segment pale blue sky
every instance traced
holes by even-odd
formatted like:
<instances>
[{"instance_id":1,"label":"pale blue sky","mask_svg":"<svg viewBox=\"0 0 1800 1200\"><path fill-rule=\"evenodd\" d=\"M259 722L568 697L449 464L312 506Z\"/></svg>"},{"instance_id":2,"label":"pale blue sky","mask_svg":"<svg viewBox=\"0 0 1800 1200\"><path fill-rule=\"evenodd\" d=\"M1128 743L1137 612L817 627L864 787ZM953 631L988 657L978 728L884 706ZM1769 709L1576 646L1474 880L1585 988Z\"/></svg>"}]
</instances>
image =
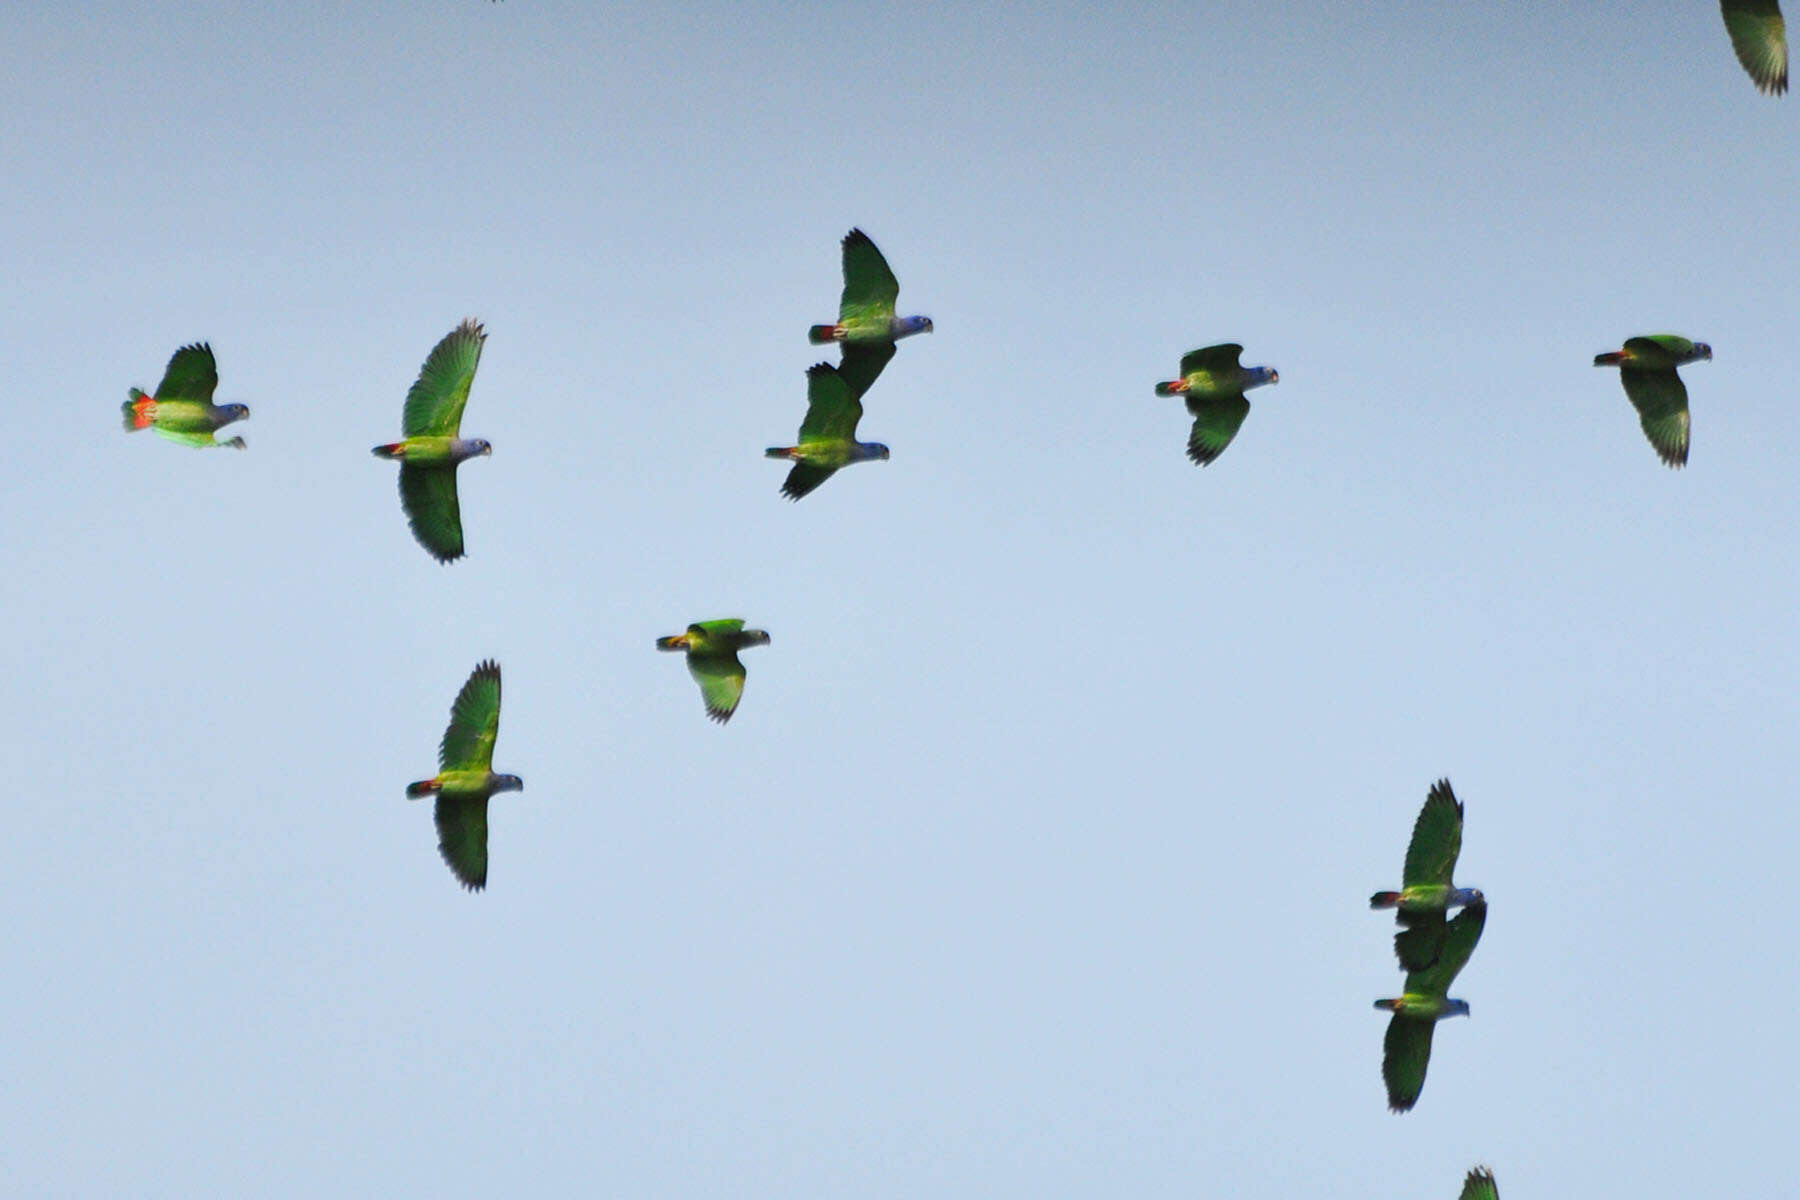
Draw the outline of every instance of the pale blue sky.
<instances>
[{"instance_id":1,"label":"pale blue sky","mask_svg":"<svg viewBox=\"0 0 1800 1200\"><path fill-rule=\"evenodd\" d=\"M1453 1197L1468 1166L1492 1163L1506 1196L1769 1194L1789 1177L1800 977L1785 887L1796 843L1796 480L1791 443L1797 108L1754 92L1710 3L1049 6L686 6L399 0L383 4L15 6L0 48L11 469L0 479L11 646L0 712L13 737L0 1170L18 1195L1199 1196ZM1456 988L1474 1015L1443 1026L1419 1108L1390 1116L1378 1075L1392 925L1365 897L1392 885L1428 783L1447 773L1469 808L1462 876L1491 898L1487 935ZM805 327L835 313L840 236L867 229L937 333L908 341L868 398L862 433L894 449L791 506L762 447L790 442L804 407ZM468 559L441 568L412 542L376 444L398 436L401 400L428 349L468 314L490 331L463 430L496 446L461 472ZM497 765L527 786L494 802L489 891L466 896L438 860L429 810L401 793L430 770L452 695L484 656L506 671ZM153 386L178 344L210 340L249 451L200 454L118 430L125 388ZM1150 394L1189 348L1230 339L1282 373L1217 465L1189 465L1181 405ZM1711 341L1717 359L1685 369L1695 413L1691 467L1662 468L1599 351L1661 329ZM728 614L770 630L733 723L716 729L659 634Z\"/></svg>"}]
</instances>

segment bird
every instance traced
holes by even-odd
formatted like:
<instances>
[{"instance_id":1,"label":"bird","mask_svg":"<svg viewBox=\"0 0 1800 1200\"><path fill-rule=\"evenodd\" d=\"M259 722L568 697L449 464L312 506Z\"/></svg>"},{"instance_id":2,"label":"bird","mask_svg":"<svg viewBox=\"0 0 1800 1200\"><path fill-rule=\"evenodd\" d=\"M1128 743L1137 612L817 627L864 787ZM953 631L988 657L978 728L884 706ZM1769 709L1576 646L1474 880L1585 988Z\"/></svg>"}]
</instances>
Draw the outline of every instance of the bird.
<instances>
[{"instance_id":1,"label":"bird","mask_svg":"<svg viewBox=\"0 0 1800 1200\"><path fill-rule=\"evenodd\" d=\"M741 699L747 673L737 656L740 649L770 644L770 635L765 631L745 628L743 619L717 619L690 624L684 634L657 638L656 647L663 651L686 651L688 670L700 687L708 717L721 724L729 721Z\"/></svg>"},{"instance_id":2,"label":"bird","mask_svg":"<svg viewBox=\"0 0 1800 1200\"><path fill-rule=\"evenodd\" d=\"M860 399L896 352L896 340L935 329L930 317L895 315L899 284L880 251L863 231L854 227L842 240L842 268L844 280L837 323L810 326L809 341L813 344L841 343L842 351L839 367L855 398Z\"/></svg>"},{"instance_id":3,"label":"bird","mask_svg":"<svg viewBox=\"0 0 1800 1200\"><path fill-rule=\"evenodd\" d=\"M1186 452L1194 463L1205 467L1217 459L1232 441L1251 408L1243 392L1258 386L1279 383L1279 372L1267 366L1245 368L1240 365L1241 345L1226 343L1193 350L1181 358L1179 379L1155 384L1156 396L1185 395L1188 412L1195 418Z\"/></svg>"},{"instance_id":4,"label":"bird","mask_svg":"<svg viewBox=\"0 0 1800 1200\"><path fill-rule=\"evenodd\" d=\"M1594 366L1618 366L1626 394L1638 412L1644 433L1664 463L1673 469L1687 465L1691 425L1687 391L1675 368L1697 360L1712 360L1712 347L1675 334L1654 334L1627 338L1621 350L1597 354Z\"/></svg>"},{"instance_id":5,"label":"bird","mask_svg":"<svg viewBox=\"0 0 1800 1200\"><path fill-rule=\"evenodd\" d=\"M488 865L488 801L494 794L524 790L522 780L516 775L494 773L491 766L501 707L501 669L492 659L478 663L453 702L450 720L439 746L439 774L429 779L409 784L405 793L410 800L435 795L435 816L441 855L457 879L470 891L480 891L486 886Z\"/></svg>"},{"instance_id":6,"label":"bird","mask_svg":"<svg viewBox=\"0 0 1800 1200\"><path fill-rule=\"evenodd\" d=\"M1485 900L1480 890L1454 887L1451 879L1460 850L1464 808L1455 796L1447 778L1433 784L1415 822L1403 865L1402 890L1376 892L1369 901L1372 909L1398 908L1397 920L1404 928L1395 936L1395 952L1403 969L1410 971L1427 967L1437 958L1445 938L1447 909Z\"/></svg>"},{"instance_id":7,"label":"bird","mask_svg":"<svg viewBox=\"0 0 1800 1200\"><path fill-rule=\"evenodd\" d=\"M239 436L220 441L214 437L215 431L232 422L250 417L249 407L240 403L216 405L211 401L219 380L214 355L208 342L182 346L172 356L153 397L134 387L128 390L128 399L122 406L124 429L129 432L150 428L163 438L196 448L225 447L244 449L245 441Z\"/></svg>"},{"instance_id":8,"label":"bird","mask_svg":"<svg viewBox=\"0 0 1800 1200\"><path fill-rule=\"evenodd\" d=\"M796 462L781 487L782 494L794 502L812 492L843 466L874 459L888 460L891 452L886 444L857 442L855 434L864 409L839 370L828 363L819 363L808 369L808 407L798 432L798 445L767 448L765 457Z\"/></svg>"},{"instance_id":9,"label":"bird","mask_svg":"<svg viewBox=\"0 0 1800 1200\"><path fill-rule=\"evenodd\" d=\"M403 507L416 541L441 564L463 557L464 543L455 471L465 459L492 454L491 444L485 439L463 439L458 431L486 336L482 324L470 317L442 339L429 354L407 396L403 411L403 440L373 447L375 457L400 460L399 487Z\"/></svg>"},{"instance_id":10,"label":"bird","mask_svg":"<svg viewBox=\"0 0 1800 1200\"><path fill-rule=\"evenodd\" d=\"M1788 84L1788 54L1784 20L1777 0L1721 0L1722 16L1738 60L1760 92L1769 95L1785 94Z\"/></svg>"},{"instance_id":11,"label":"bird","mask_svg":"<svg viewBox=\"0 0 1800 1200\"><path fill-rule=\"evenodd\" d=\"M1468 1172L1458 1200L1498 1200L1497 1186L1492 1172L1489 1168L1478 1166Z\"/></svg>"},{"instance_id":12,"label":"bird","mask_svg":"<svg viewBox=\"0 0 1800 1200\"><path fill-rule=\"evenodd\" d=\"M1401 997L1374 1001L1375 1008L1393 1013L1385 1035L1382 1072L1391 1111L1404 1113L1414 1107L1424 1084L1436 1022L1448 1017L1470 1014L1468 1002L1447 997L1448 988L1468 960L1481 935L1487 912L1486 900L1478 900L1466 905L1448 925L1442 950L1429 967L1407 972Z\"/></svg>"}]
</instances>

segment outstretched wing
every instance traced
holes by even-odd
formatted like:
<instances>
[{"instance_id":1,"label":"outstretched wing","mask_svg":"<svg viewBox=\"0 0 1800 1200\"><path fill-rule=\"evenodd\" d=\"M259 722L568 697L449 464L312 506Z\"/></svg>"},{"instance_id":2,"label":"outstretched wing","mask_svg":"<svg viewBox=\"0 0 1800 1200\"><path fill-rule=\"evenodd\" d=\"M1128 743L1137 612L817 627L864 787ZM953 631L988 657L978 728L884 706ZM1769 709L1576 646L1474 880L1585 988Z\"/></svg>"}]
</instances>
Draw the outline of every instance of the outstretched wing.
<instances>
[{"instance_id":1,"label":"outstretched wing","mask_svg":"<svg viewBox=\"0 0 1800 1200\"><path fill-rule=\"evenodd\" d=\"M853 400L859 401L895 354L897 348L894 342L863 343L843 343L842 357L837 369L848 388Z\"/></svg>"},{"instance_id":2,"label":"outstretched wing","mask_svg":"<svg viewBox=\"0 0 1800 1200\"><path fill-rule=\"evenodd\" d=\"M1242 346L1238 344L1220 344L1194 350L1183 356L1180 365L1180 374L1185 377L1197 371L1218 372L1234 371L1239 368Z\"/></svg>"},{"instance_id":3,"label":"outstretched wing","mask_svg":"<svg viewBox=\"0 0 1800 1200\"><path fill-rule=\"evenodd\" d=\"M1458 1200L1498 1200L1497 1186L1492 1171L1485 1167L1476 1167L1469 1172Z\"/></svg>"},{"instance_id":4,"label":"outstretched wing","mask_svg":"<svg viewBox=\"0 0 1800 1200\"><path fill-rule=\"evenodd\" d=\"M488 799L454 798L439 796L435 808L435 820L440 839L439 847L442 857L459 881L469 890L482 890L485 885L488 861Z\"/></svg>"},{"instance_id":5,"label":"outstretched wing","mask_svg":"<svg viewBox=\"0 0 1800 1200\"><path fill-rule=\"evenodd\" d=\"M802 461L796 464L789 473L781 488L781 494L791 500L797 500L809 494L836 473L837 468L830 468Z\"/></svg>"},{"instance_id":6,"label":"outstretched wing","mask_svg":"<svg viewBox=\"0 0 1800 1200\"><path fill-rule=\"evenodd\" d=\"M1436 1021L1404 1017L1396 1013L1390 1020L1384 1039L1382 1074L1387 1090L1390 1110L1397 1112L1406 1112L1413 1108L1422 1090L1427 1071Z\"/></svg>"},{"instance_id":7,"label":"outstretched wing","mask_svg":"<svg viewBox=\"0 0 1800 1200\"><path fill-rule=\"evenodd\" d=\"M1478 900L1464 907L1455 918L1448 921L1440 951L1429 965L1407 972L1404 988L1407 993L1447 996L1450 985L1466 964L1481 936L1485 923L1487 905L1484 900Z\"/></svg>"},{"instance_id":8,"label":"outstretched wing","mask_svg":"<svg viewBox=\"0 0 1800 1200\"><path fill-rule=\"evenodd\" d=\"M691 675L700 686L708 717L722 724L729 720L739 703L744 687L747 672L734 652L722 654L689 654L687 662Z\"/></svg>"},{"instance_id":9,"label":"outstretched wing","mask_svg":"<svg viewBox=\"0 0 1800 1200\"><path fill-rule=\"evenodd\" d=\"M487 659L478 665L464 684L453 704L450 721L440 744L439 755L440 768L444 770L490 770L501 706L501 673L497 663Z\"/></svg>"},{"instance_id":10,"label":"outstretched wing","mask_svg":"<svg viewBox=\"0 0 1800 1200\"><path fill-rule=\"evenodd\" d=\"M808 369L808 410L799 430L799 441L803 443L825 441L852 441L863 410L839 371L829 364L819 363Z\"/></svg>"},{"instance_id":11,"label":"outstretched wing","mask_svg":"<svg viewBox=\"0 0 1800 1200\"><path fill-rule=\"evenodd\" d=\"M417 466L402 462L399 474L399 488L403 506L416 541L441 563L462 557L464 550L455 466Z\"/></svg>"},{"instance_id":12,"label":"outstretched wing","mask_svg":"<svg viewBox=\"0 0 1800 1200\"><path fill-rule=\"evenodd\" d=\"M1639 414L1641 425L1650 443L1664 462L1671 467L1685 466L1688 456L1690 425L1687 390L1673 367L1646 369L1625 364L1620 371L1621 379L1628 397Z\"/></svg>"},{"instance_id":13,"label":"outstretched wing","mask_svg":"<svg viewBox=\"0 0 1800 1200\"><path fill-rule=\"evenodd\" d=\"M844 283L840 306L839 321L846 324L858 321L874 321L885 322L894 316L899 284L884 257L872 241L859 229L854 228L842 239L842 251Z\"/></svg>"},{"instance_id":14,"label":"outstretched wing","mask_svg":"<svg viewBox=\"0 0 1800 1200\"><path fill-rule=\"evenodd\" d=\"M1188 457L1198 465L1208 465L1219 457L1237 434L1250 409L1248 400L1240 393L1235 395L1219 397L1199 397L1190 395L1187 401L1188 411L1195 417L1188 444Z\"/></svg>"},{"instance_id":15,"label":"outstretched wing","mask_svg":"<svg viewBox=\"0 0 1800 1200\"><path fill-rule=\"evenodd\" d=\"M471 318L464 321L436 345L422 366L420 375L409 391L403 413L403 432L405 436L456 436L486 336L480 323Z\"/></svg>"},{"instance_id":16,"label":"outstretched wing","mask_svg":"<svg viewBox=\"0 0 1800 1200\"><path fill-rule=\"evenodd\" d=\"M218 382L215 358L209 344L202 343L182 347L172 357L156 390L154 398L159 401L186 400L210 404Z\"/></svg>"},{"instance_id":17,"label":"outstretched wing","mask_svg":"<svg viewBox=\"0 0 1800 1200\"><path fill-rule=\"evenodd\" d=\"M1721 0L1722 15L1738 60L1760 91L1772 95L1787 91L1788 54L1784 23L1777 0Z\"/></svg>"},{"instance_id":18,"label":"outstretched wing","mask_svg":"<svg viewBox=\"0 0 1800 1200\"><path fill-rule=\"evenodd\" d=\"M1456 799L1448 779L1434 783L1416 820L1405 858L1402 887L1430 884L1451 885L1455 863L1459 855L1463 818L1463 805Z\"/></svg>"}]
</instances>

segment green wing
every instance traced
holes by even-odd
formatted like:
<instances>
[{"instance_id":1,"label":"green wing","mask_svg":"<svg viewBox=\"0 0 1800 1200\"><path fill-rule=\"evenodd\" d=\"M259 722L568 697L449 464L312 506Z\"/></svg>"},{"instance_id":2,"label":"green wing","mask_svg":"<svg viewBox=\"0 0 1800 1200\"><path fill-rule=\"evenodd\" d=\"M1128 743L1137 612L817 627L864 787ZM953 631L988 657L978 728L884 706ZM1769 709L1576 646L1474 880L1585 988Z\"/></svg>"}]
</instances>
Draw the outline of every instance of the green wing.
<instances>
[{"instance_id":1,"label":"green wing","mask_svg":"<svg viewBox=\"0 0 1800 1200\"><path fill-rule=\"evenodd\" d=\"M808 369L808 410L799 430L800 443L827 441L852 441L863 410L837 369L826 363L819 363Z\"/></svg>"},{"instance_id":2,"label":"green wing","mask_svg":"<svg viewBox=\"0 0 1800 1200\"><path fill-rule=\"evenodd\" d=\"M899 286L884 257L871 240L859 229L852 229L842 242L844 286L840 305L839 322L846 324L856 321L887 321L894 316Z\"/></svg>"},{"instance_id":3,"label":"green wing","mask_svg":"<svg viewBox=\"0 0 1800 1200\"><path fill-rule=\"evenodd\" d=\"M454 466L418 466L402 462L399 474L399 486L403 507L416 540L440 562L448 562L463 556L464 544Z\"/></svg>"},{"instance_id":4,"label":"green wing","mask_svg":"<svg viewBox=\"0 0 1800 1200\"><path fill-rule=\"evenodd\" d=\"M1695 345L1690 339L1674 334L1638 335L1625 340L1622 347L1628 351L1645 367L1674 366L1691 358L1695 350Z\"/></svg>"},{"instance_id":5,"label":"green wing","mask_svg":"<svg viewBox=\"0 0 1800 1200\"><path fill-rule=\"evenodd\" d=\"M687 631L691 634L698 634L707 639L721 638L742 632L745 624L744 619L732 618L730 619L716 619L692 623Z\"/></svg>"},{"instance_id":6,"label":"green wing","mask_svg":"<svg viewBox=\"0 0 1800 1200\"><path fill-rule=\"evenodd\" d=\"M441 796L436 800L435 819L440 838L439 847L442 857L460 882L469 890L481 890L485 885L488 861L488 800L484 798L450 798Z\"/></svg>"},{"instance_id":7,"label":"green wing","mask_svg":"<svg viewBox=\"0 0 1800 1200\"><path fill-rule=\"evenodd\" d=\"M1183 356L1180 365L1180 375L1185 377L1198 371L1217 372L1234 371L1239 368L1242 346L1238 344L1220 344L1194 350Z\"/></svg>"},{"instance_id":8,"label":"green wing","mask_svg":"<svg viewBox=\"0 0 1800 1200\"><path fill-rule=\"evenodd\" d=\"M1414 1106L1421 1092L1426 1076L1436 1021L1403 1017L1396 1013L1391 1019L1385 1035L1382 1074L1387 1089L1390 1109L1396 1112L1407 1112Z\"/></svg>"},{"instance_id":9,"label":"green wing","mask_svg":"<svg viewBox=\"0 0 1800 1200\"><path fill-rule=\"evenodd\" d=\"M1498 1200L1497 1186L1492 1171L1485 1167L1476 1167L1469 1172L1458 1200Z\"/></svg>"},{"instance_id":10,"label":"green wing","mask_svg":"<svg viewBox=\"0 0 1800 1200\"><path fill-rule=\"evenodd\" d=\"M501 703L501 672L495 661L487 660L479 664L465 683L453 703L450 722L440 743L439 762L442 770L489 770L497 734ZM483 808L483 845L485 849L485 802Z\"/></svg>"},{"instance_id":11,"label":"green wing","mask_svg":"<svg viewBox=\"0 0 1800 1200\"><path fill-rule=\"evenodd\" d=\"M1448 922L1441 951L1429 965L1407 973L1404 986L1405 992L1445 997L1453 981L1466 964L1481 936L1484 928L1487 909L1486 901L1478 901L1464 907L1455 918Z\"/></svg>"},{"instance_id":12,"label":"green wing","mask_svg":"<svg viewBox=\"0 0 1800 1200\"><path fill-rule=\"evenodd\" d=\"M1463 820L1463 806L1456 799L1447 779L1435 782L1416 820L1406 855L1403 872L1403 888L1424 884L1450 885L1455 864L1459 855Z\"/></svg>"},{"instance_id":13,"label":"green wing","mask_svg":"<svg viewBox=\"0 0 1800 1200\"><path fill-rule=\"evenodd\" d=\"M1784 22L1777 0L1721 0L1722 15L1738 60L1760 91L1772 95L1787 91L1788 56Z\"/></svg>"},{"instance_id":14,"label":"green wing","mask_svg":"<svg viewBox=\"0 0 1800 1200\"><path fill-rule=\"evenodd\" d=\"M1250 409L1248 400L1240 393L1234 396L1210 397L1188 396L1187 409L1195 418L1188 445L1188 457L1199 465L1205 466L1217 459L1237 434Z\"/></svg>"},{"instance_id":15,"label":"green wing","mask_svg":"<svg viewBox=\"0 0 1800 1200\"><path fill-rule=\"evenodd\" d=\"M1650 443L1664 462L1671 467L1685 466L1688 457L1690 422L1687 392L1674 367L1645 369L1626 364L1620 370L1621 379L1628 397L1639 414L1641 425Z\"/></svg>"},{"instance_id":16,"label":"green wing","mask_svg":"<svg viewBox=\"0 0 1800 1200\"><path fill-rule=\"evenodd\" d=\"M837 369L854 400L859 401L895 354L898 347L892 342L865 343L861 342L845 342L843 346L841 360Z\"/></svg>"},{"instance_id":17,"label":"green wing","mask_svg":"<svg viewBox=\"0 0 1800 1200\"><path fill-rule=\"evenodd\" d=\"M687 664L691 674L700 687L708 716L721 724L729 720L739 703L744 687L747 673L734 651L721 654L689 654Z\"/></svg>"},{"instance_id":18,"label":"green wing","mask_svg":"<svg viewBox=\"0 0 1800 1200\"><path fill-rule=\"evenodd\" d=\"M837 468L827 467L803 461L796 464L789 473L781 488L781 494L792 500L797 500L809 494L836 473Z\"/></svg>"},{"instance_id":19,"label":"green wing","mask_svg":"<svg viewBox=\"0 0 1800 1200\"><path fill-rule=\"evenodd\" d=\"M422 367L420 375L409 391L403 413L403 432L405 436L457 436L461 420L486 336L479 322L468 318L435 346Z\"/></svg>"},{"instance_id":20,"label":"green wing","mask_svg":"<svg viewBox=\"0 0 1800 1200\"><path fill-rule=\"evenodd\" d=\"M202 343L182 347L172 357L156 390L154 398L159 401L176 400L189 400L210 404L218 382L215 358L209 344Z\"/></svg>"}]
</instances>

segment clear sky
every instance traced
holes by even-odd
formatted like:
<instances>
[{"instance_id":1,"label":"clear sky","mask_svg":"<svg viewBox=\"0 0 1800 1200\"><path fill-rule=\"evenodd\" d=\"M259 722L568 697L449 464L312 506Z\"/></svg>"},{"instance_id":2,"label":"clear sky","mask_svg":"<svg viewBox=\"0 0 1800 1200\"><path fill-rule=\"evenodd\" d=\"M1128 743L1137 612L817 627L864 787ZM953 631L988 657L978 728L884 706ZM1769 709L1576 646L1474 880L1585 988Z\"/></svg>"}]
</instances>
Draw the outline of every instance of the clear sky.
<instances>
[{"instance_id":1,"label":"clear sky","mask_svg":"<svg viewBox=\"0 0 1800 1200\"><path fill-rule=\"evenodd\" d=\"M1791 1178L1800 977L1788 884L1795 849L1800 565L1792 427L1799 108L1754 92L1710 3L1078 5L619 5L537 0L13 5L0 44L9 469L2 476L10 842L0 954L0 1168L13 1195L1452 1197L1470 1165L1491 1163L1506 1197L1768 1195ZM1410 823L1440 774L1468 804L1461 879L1486 889L1492 912L1414 1113L1389 1115L1378 1072L1394 927L1365 898L1396 883ZM862 434L893 449L790 505L763 447L791 442L804 408L807 326L836 314L839 239L854 224L872 234L935 334L908 340L868 397ZM462 430L496 448L460 471L468 558L442 568L411 541L378 443L398 438L402 397L431 345L470 314L490 332ZM485 656L506 672L496 766L527 785L493 802L489 890L465 895L438 859L430 812L402 789L431 772L452 695ZM249 450L204 454L119 430L119 403L193 340L210 340ZM1216 465L1190 465L1181 403L1151 395L1188 349L1227 340L1281 372ZM1689 367L1692 463L1664 469L1598 352L1665 329L1712 342L1717 359ZM770 630L733 723L715 728L662 635L722 615Z\"/></svg>"}]
</instances>

